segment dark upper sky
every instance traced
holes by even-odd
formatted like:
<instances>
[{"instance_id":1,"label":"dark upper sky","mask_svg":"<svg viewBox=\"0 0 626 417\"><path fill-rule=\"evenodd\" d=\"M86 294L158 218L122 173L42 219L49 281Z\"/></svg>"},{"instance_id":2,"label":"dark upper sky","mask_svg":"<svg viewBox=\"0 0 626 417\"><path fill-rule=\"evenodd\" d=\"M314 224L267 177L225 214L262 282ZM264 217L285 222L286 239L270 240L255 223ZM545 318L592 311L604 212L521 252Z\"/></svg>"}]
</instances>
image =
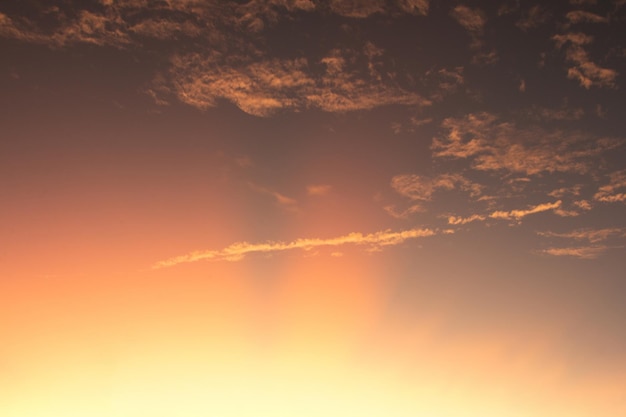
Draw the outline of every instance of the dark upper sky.
<instances>
[{"instance_id":1,"label":"dark upper sky","mask_svg":"<svg viewBox=\"0 0 626 417\"><path fill-rule=\"evenodd\" d=\"M45 328L63 322L68 340L79 337L93 319L107 322L99 334L107 347L136 343L118 330L126 320L148 334L152 349L168 338L153 315L166 304L173 324L187 321L186 296L211 290L229 295L239 314L251 305L234 291L248 286L278 312L292 312L302 335L333 328L311 352L296 343L285 350L304 354L298 361L305 376L312 357L334 357L348 344L363 345L351 331L376 317L388 346L377 346L380 362L392 367L417 366L403 334L430 340L421 353L433 359L436 378L406 376L390 385L401 391L416 381L447 381L460 373L481 384L475 398L491 398L505 380L502 403L472 400L473 384L453 383L450 393L438 385L435 398L458 397L459 409L437 402L405 410L408 415L484 416L509 415L520 392L532 403L519 414L552 416L616 416L626 411L626 346L623 269L626 240L626 124L623 93L626 70L626 1L575 0L565 1L297 0L41 1L0 2L0 268L6 312L21 317L5 327L13 346L5 349L6 366L26 382L13 386L0 376L0 389L10 386L16 400L0 402L10 416L68 415L64 400L43 400L47 378L54 378L56 358L68 360L91 349L60 347L51 354L36 347L58 342ZM119 403L116 415L132 416L158 409L126 398L150 372L135 367L132 354L115 349L107 357L122 369L107 381ZM185 333L179 347L158 352L176 363L189 344L205 342ZM42 323L36 318L56 296L72 300ZM74 321L80 300L92 298L84 321ZM369 284L338 280L352 272L373 279ZM279 345L289 331L275 329L263 336ZM277 316L264 311L262 329L273 327ZM224 303L225 327L239 325ZM37 370L26 365L36 358L51 358ZM84 404L83 415L110 415ZM214 409L198 407L188 415L216 414ZM232 342L249 350L251 359L261 354L248 344ZM122 313L112 313L107 302L122 304ZM81 391L82 383L68 382L68 392ZM42 400L40 409L28 404L33 395ZM48 285L68 291L48 296ZM276 279L274 285L255 282L260 277ZM331 293L340 302L323 308ZM229 284L205 276L230 276ZM106 373L95 365L93 381Z\"/></svg>"}]
</instances>

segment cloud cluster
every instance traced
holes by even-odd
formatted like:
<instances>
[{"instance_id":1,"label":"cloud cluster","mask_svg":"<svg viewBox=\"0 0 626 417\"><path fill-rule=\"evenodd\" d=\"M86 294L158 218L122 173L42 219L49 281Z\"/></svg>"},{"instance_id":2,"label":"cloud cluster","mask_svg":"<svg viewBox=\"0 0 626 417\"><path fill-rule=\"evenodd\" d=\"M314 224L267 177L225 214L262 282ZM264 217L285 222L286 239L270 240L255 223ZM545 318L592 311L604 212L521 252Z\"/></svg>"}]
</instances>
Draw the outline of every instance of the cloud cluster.
<instances>
[{"instance_id":1,"label":"cloud cluster","mask_svg":"<svg viewBox=\"0 0 626 417\"><path fill-rule=\"evenodd\" d=\"M287 59L259 60L239 62L235 65L231 62L235 57L225 57L220 54L212 54L208 56L197 54L178 56L173 59L171 72L174 92L182 102L203 109L215 106L220 99L228 100L247 113L258 116L268 116L280 110L301 110L314 108L329 112L343 112L372 109L377 107L396 104L414 106L430 106L430 101L415 93L407 91L396 85L374 79L348 68L340 52L324 58L316 64L326 66L321 75L317 75L308 60L304 58L291 60Z\"/></svg>"},{"instance_id":2,"label":"cloud cluster","mask_svg":"<svg viewBox=\"0 0 626 417\"><path fill-rule=\"evenodd\" d=\"M588 51L584 48L593 42L593 37L580 32L567 32L569 33L553 35L553 39L557 47L565 50L565 54L566 60L573 64L568 69L567 77L571 79L577 80L581 86L587 89L591 88L592 86L613 88L618 74L616 70L601 67L591 60Z\"/></svg>"},{"instance_id":3,"label":"cloud cluster","mask_svg":"<svg viewBox=\"0 0 626 417\"><path fill-rule=\"evenodd\" d=\"M273 253L298 249L307 251L322 247L337 247L345 245L352 245L367 246L369 250L377 251L384 247L398 245L408 240L424 237L434 236L437 232L431 229L414 228L397 232L388 230L367 234L356 232L345 235L327 239L313 238L303 238L288 242L277 242L271 241L260 243L236 242L220 250L198 251L161 261L153 265L153 269L168 267L183 263L189 263L204 260L225 261L237 261L252 253Z\"/></svg>"},{"instance_id":4,"label":"cloud cluster","mask_svg":"<svg viewBox=\"0 0 626 417\"><path fill-rule=\"evenodd\" d=\"M432 148L434 158L463 159L470 160L472 168L481 171L502 171L530 176L556 172L585 174L597 163L595 159L608 150L619 146L620 141L609 138L597 139L581 132L566 132L559 130L549 131L540 127L517 127L514 123L501 121L493 114L483 112L471 114L461 118L449 118L444 120L442 124L444 135L433 139Z\"/></svg>"}]
</instances>

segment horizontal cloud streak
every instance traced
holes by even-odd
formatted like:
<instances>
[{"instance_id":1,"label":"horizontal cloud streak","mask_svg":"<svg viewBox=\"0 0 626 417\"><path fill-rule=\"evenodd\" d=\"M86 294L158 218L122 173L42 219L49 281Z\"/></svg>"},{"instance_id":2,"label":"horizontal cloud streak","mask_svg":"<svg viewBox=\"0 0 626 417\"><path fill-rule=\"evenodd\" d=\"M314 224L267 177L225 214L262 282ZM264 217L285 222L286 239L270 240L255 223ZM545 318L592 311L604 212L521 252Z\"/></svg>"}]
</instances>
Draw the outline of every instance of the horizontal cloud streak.
<instances>
[{"instance_id":1,"label":"horizontal cloud streak","mask_svg":"<svg viewBox=\"0 0 626 417\"><path fill-rule=\"evenodd\" d=\"M605 246L584 246L582 247L548 248L540 251L541 253L553 256L561 256L574 257L582 259L596 259L604 252L609 248Z\"/></svg>"},{"instance_id":2,"label":"horizontal cloud streak","mask_svg":"<svg viewBox=\"0 0 626 417\"><path fill-rule=\"evenodd\" d=\"M490 214L488 217L496 219L515 220L519 220L531 214L558 209L560 207L563 201L559 200L553 203L545 203L536 205L524 210L519 210L519 209L508 211L496 211Z\"/></svg>"},{"instance_id":3,"label":"horizontal cloud streak","mask_svg":"<svg viewBox=\"0 0 626 417\"><path fill-rule=\"evenodd\" d=\"M207 260L220 260L235 261L240 260L248 254L255 253L271 253L297 249L308 250L320 247L336 247L349 244L369 246L370 250L378 250L383 247L401 244L407 240L436 235L436 231L426 228L415 228L396 232L388 230L367 234L356 232L345 235L327 239L313 238L303 238L288 242L279 242L271 241L260 243L237 242L221 250L198 251L159 262L153 265L153 269L173 266L179 264Z\"/></svg>"}]
</instances>

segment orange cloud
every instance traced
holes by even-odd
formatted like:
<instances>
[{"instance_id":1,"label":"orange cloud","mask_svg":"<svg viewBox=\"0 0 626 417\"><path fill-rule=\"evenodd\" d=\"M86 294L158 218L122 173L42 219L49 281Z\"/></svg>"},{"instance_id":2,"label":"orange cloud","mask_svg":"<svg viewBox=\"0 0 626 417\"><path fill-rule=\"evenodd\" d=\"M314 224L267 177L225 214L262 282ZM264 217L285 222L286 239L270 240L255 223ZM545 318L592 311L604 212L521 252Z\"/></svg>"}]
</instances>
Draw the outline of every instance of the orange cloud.
<instances>
[{"instance_id":1,"label":"orange cloud","mask_svg":"<svg viewBox=\"0 0 626 417\"><path fill-rule=\"evenodd\" d=\"M602 68L590 59L584 46L592 43L594 37L581 33L577 33L572 32L553 36L558 48L565 47L565 51L566 59L574 65L568 68L567 78L578 80L579 84L587 89L593 86L615 88L615 81L618 75L617 71L607 68Z\"/></svg>"},{"instance_id":2,"label":"orange cloud","mask_svg":"<svg viewBox=\"0 0 626 417\"><path fill-rule=\"evenodd\" d=\"M578 132L567 132L559 130L548 131L539 127L518 128L514 123L499 121L494 114L483 112L468 115L462 118L447 118L442 123L445 135L434 138L431 146L434 158L470 159L473 169L484 171L497 171L501 170L529 175L535 175L545 172L573 172L583 174L588 172L597 162L597 157L606 151L618 147L622 142L612 138L597 138Z\"/></svg>"},{"instance_id":3,"label":"orange cloud","mask_svg":"<svg viewBox=\"0 0 626 417\"><path fill-rule=\"evenodd\" d=\"M486 219L486 217L482 215L476 214L466 217L448 216L448 224L455 225L463 225L471 222L478 221L482 221Z\"/></svg>"},{"instance_id":4,"label":"orange cloud","mask_svg":"<svg viewBox=\"0 0 626 417\"><path fill-rule=\"evenodd\" d=\"M413 200L430 201L434 193L439 190L451 190L458 189L469 192L472 197L476 197L480 195L481 191L481 186L468 180L459 174L443 174L433 178L411 174L404 174L394 176L391 181L391 186L396 192Z\"/></svg>"},{"instance_id":5,"label":"orange cloud","mask_svg":"<svg viewBox=\"0 0 626 417\"><path fill-rule=\"evenodd\" d=\"M492 212L488 217L496 219L512 220L516 220L518 221L527 216L531 214L558 209L560 207L563 201L559 200L553 203L545 203L534 206L524 210L498 211Z\"/></svg>"},{"instance_id":6,"label":"orange cloud","mask_svg":"<svg viewBox=\"0 0 626 417\"><path fill-rule=\"evenodd\" d=\"M550 237L567 238L577 240L586 240L592 243L597 243L606 240L610 237L615 236L625 237L626 235L625 230L620 228L605 228L603 229L581 229L566 233L544 232L538 232L539 236Z\"/></svg>"},{"instance_id":7,"label":"orange cloud","mask_svg":"<svg viewBox=\"0 0 626 417\"><path fill-rule=\"evenodd\" d=\"M436 234L435 230L417 228L395 232L388 230L367 234L356 232L345 235L327 239L313 238L303 238L288 242L278 242L270 241L256 244L245 242L238 242L220 250L197 251L158 262L153 265L154 269L173 266L182 263L196 262L202 260L218 260L237 261L251 253L271 253L297 249L308 250L320 247L336 247L348 244L366 246L373 250L378 250L388 246L398 245L410 239L432 236Z\"/></svg>"},{"instance_id":8,"label":"orange cloud","mask_svg":"<svg viewBox=\"0 0 626 417\"><path fill-rule=\"evenodd\" d=\"M332 190L332 186L330 185L322 184L318 184L316 185L311 185L307 186L307 194L313 196L322 196L327 194Z\"/></svg>"},{"instance_id":9,"label":"orange cloud","mask_svg":"<svg viewBox=\"0 0 626 417\"><path fill-rule=\"evenodd\" d=\"M595 259L609 248L605 246L585 246L583 247L577 247L555 248L550 248L542 250L540 252L548 255L557 256L563 256L574 257L582 259Z\"/></svg>"},{"instance_id":10,"label":"orange cloud","mask_svg":"<svg viewBox=\"0 0 626 417\"><path fill-rule=\"evenodd\" d=\"M610 180L608 184L601 186L595 194L593 198L598 201L605 202L626 202L626 170L614 172L610 176Z\"/></svg>"}]
</instances>

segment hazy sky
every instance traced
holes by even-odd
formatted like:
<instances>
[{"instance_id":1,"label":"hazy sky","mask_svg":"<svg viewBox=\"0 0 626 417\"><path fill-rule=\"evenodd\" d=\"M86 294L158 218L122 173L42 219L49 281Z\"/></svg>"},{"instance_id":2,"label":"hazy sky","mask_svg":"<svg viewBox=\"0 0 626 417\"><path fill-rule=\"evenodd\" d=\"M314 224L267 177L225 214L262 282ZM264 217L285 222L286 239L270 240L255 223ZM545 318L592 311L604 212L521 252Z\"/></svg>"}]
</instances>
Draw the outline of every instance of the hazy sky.
<instances>
[{"instance_id":1,"label":"hazy sky","mask_svg":"<svg viewBox=\"0 0 626 417\"><path fill-rule=\"evenodd\" d=\"M626 415L626 226L625 1L247 0L28 0L0 2L0 414L4 417L260 417L315 416L338 417L612 417Z\"/></svg>"}]
</instances>

